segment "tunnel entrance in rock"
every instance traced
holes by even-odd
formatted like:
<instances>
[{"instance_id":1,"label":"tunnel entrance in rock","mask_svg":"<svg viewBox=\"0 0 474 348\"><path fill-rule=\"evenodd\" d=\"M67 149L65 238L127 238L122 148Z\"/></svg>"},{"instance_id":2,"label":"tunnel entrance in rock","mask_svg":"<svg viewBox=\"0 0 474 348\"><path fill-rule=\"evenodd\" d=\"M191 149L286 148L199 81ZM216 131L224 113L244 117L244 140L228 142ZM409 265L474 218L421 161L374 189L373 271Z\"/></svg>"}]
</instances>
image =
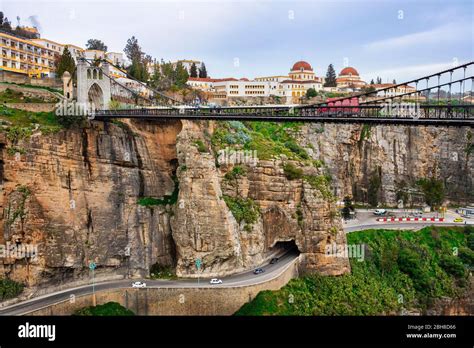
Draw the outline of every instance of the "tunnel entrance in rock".
<instances>
[{"instance_id":1,"label":"tunnel entrance in rock","mask_svg":"<svg viewBox=\"0 0 474 348\"><path fill-rule=\"evenodd\" d=\"M270 252L273 253L277 252L286 253L290 252L298 255L301 253L300 252L295 242L295 240L290 240L288 241L279 241L274 244L272 248L270 248Z\"/></svg>"}]
</instances>

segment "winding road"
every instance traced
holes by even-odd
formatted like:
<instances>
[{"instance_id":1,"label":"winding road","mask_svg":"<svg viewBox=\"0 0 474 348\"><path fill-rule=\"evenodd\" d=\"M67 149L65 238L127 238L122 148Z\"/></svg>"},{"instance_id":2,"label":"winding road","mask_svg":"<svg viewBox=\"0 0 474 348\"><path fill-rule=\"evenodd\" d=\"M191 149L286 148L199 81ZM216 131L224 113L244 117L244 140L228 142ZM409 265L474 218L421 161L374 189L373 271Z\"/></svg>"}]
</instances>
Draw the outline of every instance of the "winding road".
<instances>
[{"instance_id":1,"label":"winding road","mask_svg":"<svg viewBox=\"0 0 474 348\"><path fill-rule=\"evenodd\" d=\"M140 288L135 290L140 291L146 291L147 288L212 288L221 287L221 288L253 285L269 281L277 277L299 258L297 250L290 250L280 256L278 262L274 264L267 263L258 267L265 270L265 272L257 275L253 274L253 270L244 272L221 278L224 283L216 285L209 285L210 278L190 279L166 280L162 279L158 280L144 279L143 281L147 284L146 288ZM24 315L60 302L69 301L71 295L77 296L90 295L93 291L93 286L90 284L48 294L14 304L0 309L0 315ZM132 289L131 283L140 279L126 279L122 280L100 282L95 284L95 291L118 289Z\"/></svg>"},{"instance_id":2,"label":"winding road","mask_svg":"<svg viewBox=\"0 0 474 348\"><path fill-rule=\"evenodd\" d=\"M265 269L264 273L255 275L252 270L220 278L223 280L223 284L213 285L209 285L210 278L190 279L164 280L165 279L155 280L145 279L148 288L194 288L235 287L253 285L266 282L277 277L299 258L297 250L289 250L280 254L279 261L273 265L267 262L259 267ZM93 291L93 285L89 284L47 294L0 308L0 315L24 315L60 302L69 301L71 295L77 296L90 295ZM361 224L352 226L345 226L343 230L347 233L363 230L372 229L407 229L418 230L425 227L433 225L446 226L462 226L462 224L456 223L390 223L378 223L374 221L366 221ZM122 280L107 281L95 283L95 291L132 288L131 283L139 279L124 279ZM141 292L147 289L136 289Z\"/></svg>"}]
</instances>

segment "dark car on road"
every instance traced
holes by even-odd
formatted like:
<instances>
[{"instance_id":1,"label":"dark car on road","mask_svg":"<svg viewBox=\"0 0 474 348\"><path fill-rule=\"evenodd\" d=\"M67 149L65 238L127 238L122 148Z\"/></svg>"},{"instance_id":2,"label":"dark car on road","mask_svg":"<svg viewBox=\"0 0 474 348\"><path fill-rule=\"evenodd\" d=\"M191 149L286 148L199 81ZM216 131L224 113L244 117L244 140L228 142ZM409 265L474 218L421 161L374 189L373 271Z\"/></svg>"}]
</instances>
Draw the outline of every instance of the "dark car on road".
<instances>
[{"instance_id":1,"label":"dark car on road","mask_svg":"<svg viewBox=\"0 0 474 348\"><path fill-rule=\"evenodd\" d=\"M265 272L265 270L261 268L256 268L258 269L255 269L253 273L256 274L260 274L264 272Z\"/></svg>"},{"instance_id":2,"label":"dark car on road","mask_svg":"<svg viewBox=\"0 0 474 348\"><path fill-rule=\"evenodd\" d=\"M278 262L279 259L277 258L272 258L270 262L270 264L274 264Z\"/></svg>"}]
</instances>

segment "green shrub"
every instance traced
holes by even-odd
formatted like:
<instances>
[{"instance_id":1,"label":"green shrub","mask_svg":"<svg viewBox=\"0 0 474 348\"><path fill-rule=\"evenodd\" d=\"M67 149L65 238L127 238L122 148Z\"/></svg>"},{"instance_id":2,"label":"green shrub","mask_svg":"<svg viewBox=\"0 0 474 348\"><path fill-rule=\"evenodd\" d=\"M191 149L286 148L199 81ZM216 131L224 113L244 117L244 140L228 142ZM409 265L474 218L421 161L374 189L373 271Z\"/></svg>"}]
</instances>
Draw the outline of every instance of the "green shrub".
<instances>
[{"instance_id":1,"label":"green shrub","mask_svg":"<svg viewBox=\"0 0 474 348\"><path fill-rule=\"evenodd\" d=\"M242 307L235 315L377 315L401 312L402 308L426 310L434 300L445 296L455 297L468 291L466 277L468 268L463 266L460 259L452 255L453 248L459 248L461 254L466 253L468 233L462 227L428 227L418 231L372 230L353 232L347 235L347 244L367 245L367 251L363 263L351 258L351 273L336 277L314 274L291 280L286 286L276 291L265 291L258 294L256 298ZM404 301L399 301L401 295Z\"/></svg>"},{"instance_id":2,"label":"green shrub","mask_svg":"<svg viewBox=\"0 0 474 348\"><path fill-rule=\"evenodd\" d=\"M466 274L466 270L462 263L461 257L457 257L452 255L443 255L440 257L440 261L439 263L440 265L447 273L452 275L458 278L464 277Z\"/></svg>"},{"instance_id":3,"label":"green shrub","mask_svg":"<svg viewBox=\"0 0 474 348\"><path fill-rule=\"evenodd\" d=\"M122 306L116 302L108 302L101 305L86 307L76 310L73 315L76 316L134 316L135 314L130 310Z\"/></svg>"},{"instance_id":4,"label":"green shrub","mask_svg":"<svg viewBox=\"0 0 474 348\"><path fill-rule=\"evenodd\" d=\"M29 138L30 137L32 133L32 129L28 127L13 126L8 128L7 133L7 137L12 143L16 143L20 140Z\"/></svg>"},{"instance_id":5,"label":"green shrub","mask_svg":"<svg viewBox=\"0 0 474 348\"><path fill-rule=\"evenodd\" d=\"M143 197L138 199L138 204L142 206L146 206L146 207L158 205L171 205L176 204L178 198L179 190L179 183L176 177L173 178L175 184L174 189L174 190L171 195L166 195L161 199L159 199L151 197Z\"/></svg>"},{"instance_id":6,"label":"green shrub","mask_svg":"<svg viewBox=\"0 0 474 348\"><path fill-rule=\"evenodd\" d=\"M464 263L468 266L469 269L473 269L474 267L474 251L469 248L465 247L459 249L459 257L462 261Z\"/></svg>"},{"instance_id":7,"label":"green shrub","mask_svg":"<svg viewBox=\"0 0 474 348\"><path fill-rule=\"evenodd\" d=\"M4 279L0 279L0 299L1 301L16 297L23 291L24 287L24 285L13 280L6 278L2 278Z\"/></svg>"},{"instance_id":8,"label":"green shrub","mask_svg":"<svg viewBox=\"0 0 474 348\"><path fill-rule=\"evenodd\" d=\"M151 266L150 271L150 275L152 279L175 279L177 278L174 270L171 266L162 265L158 263L156 263Z\"/></svg>"},{"instance_id":9,"label":"green shrub","mask_svg":"<svg viewBox=\"0 0 474 348\"><path fill-rule=\"evenodd\" d=\"M421 178L416 183L421 189L423 193L425 201L430 207L439 207L442 203L444 199L445 195L445 191L443 182L434 178L425 179L427 178Z\"/></svg>"},{"instance_id":10,"label":"green shrub","mask_svg":"<svg viewBox=\"0 0 474 348\"><path fill-rule=\"evenodd\" d=\"M194 143L197 147L199 152L202 153L207 153L208 151L207 146L204 144L202 140L198 139L197 141L196 139Z\"/></svg>"},{"instance_id":11,"label":"green shrub","mask_svg":"<svg viewBox=\"0 0 474 348\"><path fill-rule=\"evenodd\" d=\"M233 167L233 169L225 174L224 177L227 180L234 180L242 176L245 176L247 172L245 168L237 165Z\"/></svg>"},{"instance_id":12,"label":"green shrub","mask_svg":"<svg viewBox=\"0 0 474 348\"><path fill-rule=\"evenodd\" d=\"M260 215L260 210L258 205L251 198L233 197L225 195L224 194L223 198L239 225L242 221L246 223L246 226L250 226L251 224L255 223Z\"/></svg>"},{"instance_id":13,"label":"green shrub","mask_svg":"<svg viewBox=\"0 0 474 348\"><path fill-rule=\"evenodd\" d=\"M333 198L334 198L330 186L330 177L329 177L325 175L317 175L313 176L307 175L303 178L311 185L311 187L316 189L319 190L324 198L329 200Z\"/></svg>"},{"instance_id":14,"label":"green shrub","mask_svg":"<svg viewBox=\"0 0 474 348\"><path fill-rule=\"evenodd\" d=\"M291 180L300 179L303 177L303 171L302 169L297 167L291 163L285 163L283 166L284 173L287 179Z\"/></svg>"}]
</instances>

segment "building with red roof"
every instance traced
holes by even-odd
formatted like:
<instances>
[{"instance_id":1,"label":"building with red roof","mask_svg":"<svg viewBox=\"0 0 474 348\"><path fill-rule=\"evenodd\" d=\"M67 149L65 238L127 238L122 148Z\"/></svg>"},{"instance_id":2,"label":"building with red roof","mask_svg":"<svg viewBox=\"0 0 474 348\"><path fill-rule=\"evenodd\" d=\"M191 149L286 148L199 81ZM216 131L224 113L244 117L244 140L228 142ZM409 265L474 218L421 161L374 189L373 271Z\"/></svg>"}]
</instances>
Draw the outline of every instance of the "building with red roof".
<instances>
[{"instance_id":1,"label":"building with red roof","mask_svg":"<svg viewBox=\"0 0 474 348\"><path fill-rule=\"evenodd\" d=\"M358 72L355 68L351 67L344 67L340 72L336 79L337 87L343 89L348 88L355 89L359 89L364 87L367 85L366 82L361 79Z\"/></svg>"}]
</instances>

